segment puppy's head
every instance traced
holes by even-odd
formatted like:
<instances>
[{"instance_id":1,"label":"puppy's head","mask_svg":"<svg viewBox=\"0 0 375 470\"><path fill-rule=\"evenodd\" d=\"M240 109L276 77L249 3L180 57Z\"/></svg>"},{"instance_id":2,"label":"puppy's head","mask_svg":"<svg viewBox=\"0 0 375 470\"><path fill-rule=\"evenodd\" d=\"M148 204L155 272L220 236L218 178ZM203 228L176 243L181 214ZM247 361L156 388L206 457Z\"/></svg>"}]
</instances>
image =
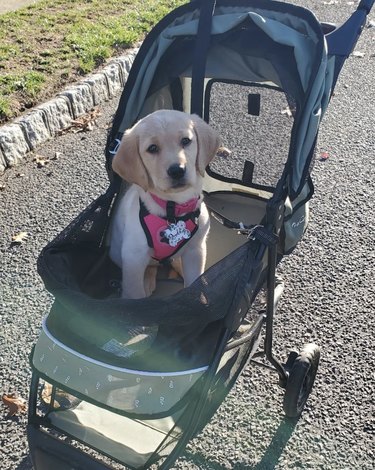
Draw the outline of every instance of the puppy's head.
<instances>
[{"instance_id":1,"label":"puppy's head","mask_svg":"<svg viewBox=\"0 0 375 470\"><path fill-rule=\"evenodd\" d=\"M196 187L200 178L204 176L205 168L215 155L219 145L219 138L216 132L207 124L197 116L173 110L160 110L146 116L125 133L118 151L114 158L112 166L115 172L128 182L137 184L147 191L154 189L166 193L181 192L189 188Z\"/></svg>"}]
</instances>

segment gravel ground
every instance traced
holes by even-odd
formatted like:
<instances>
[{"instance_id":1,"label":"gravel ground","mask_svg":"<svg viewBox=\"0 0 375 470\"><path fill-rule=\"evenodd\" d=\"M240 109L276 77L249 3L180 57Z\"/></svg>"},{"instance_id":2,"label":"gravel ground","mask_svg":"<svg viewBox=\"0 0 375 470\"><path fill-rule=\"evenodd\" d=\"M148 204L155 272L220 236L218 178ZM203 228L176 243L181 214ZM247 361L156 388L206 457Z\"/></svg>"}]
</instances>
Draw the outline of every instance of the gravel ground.
<instances>
[{"instance_id":1,"label":"gravel ground","mask_svg":"<svg viewBox=\"0 0 375 470\"><path fill-rule=\"evenodd\" d=\"M311 204L311 223L305 237L294 252L281 263L280 272L286 283L275 323L275 349L283 360L290 349L312 341L322 346L322 358L315 386L301 419L294 425L284 419L281 409L282 397L275 375L253 366L246 369L212 421L197 439L192 441L174 469L254 469L286 469L369 470L375 467L374 438L374 358L373 349L375 296L372 282L374 262L373 212L375 181L372 158L375 151L374 93L372 88L375 80L374 54L375 28L368 28L356 47L365 54L362 58L352 57L348 60L322 126L317 153L327 151L330 157L324 161L317 159L313 174L316 192ZM118 104L115 100L104 105L96 128L91 133L65 134L41 147L37 153L51 159L49 164L39 169L31 157L23 164L6 172L0 179L5 188L0 192L0 210L2 225L0 236L1 264L1 325L0 392L16 392L27 399L30 378L29 353L37 338L43 316L48 312L51 300L36 272L36 259L42 247L106 188L103 152L107 125ZM7 470L31 470L25 433L26 415L7 418L5 407L0 407L0 468ZM354 6L341 2L325 5L320 1L308 1L309 5L321 20L338 21L344 19ZM29 236L22 245L11 245L11 236L24 230Z\"/></svg>"}]
</instances>

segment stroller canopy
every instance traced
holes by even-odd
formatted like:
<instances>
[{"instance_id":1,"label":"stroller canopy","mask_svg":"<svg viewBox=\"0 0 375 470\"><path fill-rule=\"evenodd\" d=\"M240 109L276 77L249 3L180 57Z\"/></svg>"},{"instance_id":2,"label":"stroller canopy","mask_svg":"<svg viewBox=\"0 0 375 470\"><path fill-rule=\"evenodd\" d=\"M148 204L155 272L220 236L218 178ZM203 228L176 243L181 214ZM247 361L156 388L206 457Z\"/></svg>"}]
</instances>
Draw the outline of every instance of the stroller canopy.
<instances>
[{"instance_id":1,"label":"stroller canopy","mask_svg":"<svg viewBox=\"0 0 375 470\"><path fill-rule=\"evenodd\" d=\"M130 127L139 119L160 108L175 109L199 114L210 120L204 106L205 98L204 94L208 83L213 80L253 83L276 87L284 91L295 119L291 137L289 154L286 158L286 173L289 194L293 199L300 193L305 183L321 118L329 100L333 77L334 61L328 58L325 38L320 24L309 10L291 5L267 0L249 2L220 0L216 2L192 2L175 10L158 24L145 40L138 54L127 82L107 145L108 158L125 130Z\"/></svg>"}]
</instances>

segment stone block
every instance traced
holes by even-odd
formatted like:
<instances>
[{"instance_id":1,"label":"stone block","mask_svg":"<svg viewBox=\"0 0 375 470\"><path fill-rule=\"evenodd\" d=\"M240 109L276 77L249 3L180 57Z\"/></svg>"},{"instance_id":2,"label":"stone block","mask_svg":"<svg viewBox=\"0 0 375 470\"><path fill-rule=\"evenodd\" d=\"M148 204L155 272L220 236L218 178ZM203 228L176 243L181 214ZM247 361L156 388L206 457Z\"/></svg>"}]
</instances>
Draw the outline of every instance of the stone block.
<instances>
[{"instance_id":1,"label":"stone block","mask_svg":"<svg viewBox=\"0 0 375 470\"><path fill-rule=\"evenodd\" d=\"M13 124L7 125L0 128L0 148L5 159L6 165L10 167L15 165L23 160L24 156L31 150L26 140L26 138L19 124Z\"/></svg>"},{"instance_id":2,"label":"stone block","mask_svg":"<svg viewBox=\"0 0 375 470\"><path fill-rule=\"evenodd\" d=\"M43 118L43 114L41 110L36 110L36 109L14 121L14 123L19 125L23 131L27 142L30 149L33 150L39 145L49 139L51 135L49 131Z\"/></svg>"},{"instance_id":3,"label":"stone block","mask_svg":"<svg viewBox=\"0 0 375 470\"><path fill-rule=\"evenodd\" d=\"M5 157L0 147L0 173L4 172L7 167L7 163L6 162Z\"/></svg>"},{"instance_id":4,"label":"stone block","mask_svg":"<svg viewBox=\"0 0 375 470\"><path fill-rule=\"evenodd\" d=\"M92 91L93 102L94 106L98 105L109 99L109 92L107 79L104 73L96 73L85 78L84 83L88 84L91 87Z\"/></svg>"},{"instance_id":5,"label":"stone block","mask_svg":"<svg viewBox=\"0 0 375 470\"><path fill-rule=\"evenodd\" d=\"M93 108L94 104L91 86L86 83L82 83L65 90L58 95L58 97L67 97L71 105L73 114L73 118L75 119L91 110Z\"/></svg>"},{"instance_id":6,"label":"stone block","mask_svg":"<svg viewBox=\"0 0 375 470\"><path fill-rule=\"evenodd\" d=\"M118 64L120 74L119 78L121 83L122 88L125 84L129 73L129 61L127 57L120 57L115 59L110 63Z\"/></svg>"},{"instance_id":7,"label":"stone block","mask_svg":"<svg viewBox=\"0 0 375 470\"><path fill-rule=\"evenodd\" d=\"M73 118L72 111L69 100L65 97L60 97L51 100L37 107L36 109L41 111L44 120L47 128L51 136L53 136L59 131L66 128L70 125L72 118Z\"/></svg>"},{"instance_id":8,"label":"stone block","mask_svg":"<svg viewBox=\"0 0 375 470\"><path fill-rule=\"evenodd\" d=\"M113 98L122 87L122 84L120 68L119 64L112 61L109 65L104 68L103 72L107 78L108 84L109 96Z\"/></svg>"},{"instance_id":9,"label":"stone block","mask_svg":"<svg viewBox=\"0 0 375 470\"><path fill-rule=\"evenodd\" d=\"M128 71L129 71L133 63L135 58L139 51L140 47L137 47L130 50L129 51L125 57L127 59L128 63Z\"/></svg>"}]
</instances>

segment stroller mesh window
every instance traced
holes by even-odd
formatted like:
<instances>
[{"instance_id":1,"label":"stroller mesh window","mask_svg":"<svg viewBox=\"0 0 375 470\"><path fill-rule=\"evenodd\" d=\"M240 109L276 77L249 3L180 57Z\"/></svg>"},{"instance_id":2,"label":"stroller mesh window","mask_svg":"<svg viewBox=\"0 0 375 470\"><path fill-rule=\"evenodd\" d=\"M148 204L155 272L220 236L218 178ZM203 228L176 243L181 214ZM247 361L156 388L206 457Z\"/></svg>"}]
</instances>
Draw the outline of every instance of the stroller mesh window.
<instances>
[{"instance_id":1,"label":"stroller mesh window","mask_svg":"<svg viewBox=\"0 0 375 470\"><path fill-rule=\"evenodd\" d=\"M285 95L281 89L274 87L269 87L252 84L217 81L208 84L206 94L205 114L212 126L217 129L222 137L224 145L232 151L231 156L225 160L225 168L223 168L223 159L217 159L209 166L215 173L224 174L229 177L242 180L245 161L252 162L247 168L253 168L247 174L247 183L269 187L274 187L279 179L288 156L291 132L294 120L295 106L291 99Z\"/></svg>"}]
</instances>

